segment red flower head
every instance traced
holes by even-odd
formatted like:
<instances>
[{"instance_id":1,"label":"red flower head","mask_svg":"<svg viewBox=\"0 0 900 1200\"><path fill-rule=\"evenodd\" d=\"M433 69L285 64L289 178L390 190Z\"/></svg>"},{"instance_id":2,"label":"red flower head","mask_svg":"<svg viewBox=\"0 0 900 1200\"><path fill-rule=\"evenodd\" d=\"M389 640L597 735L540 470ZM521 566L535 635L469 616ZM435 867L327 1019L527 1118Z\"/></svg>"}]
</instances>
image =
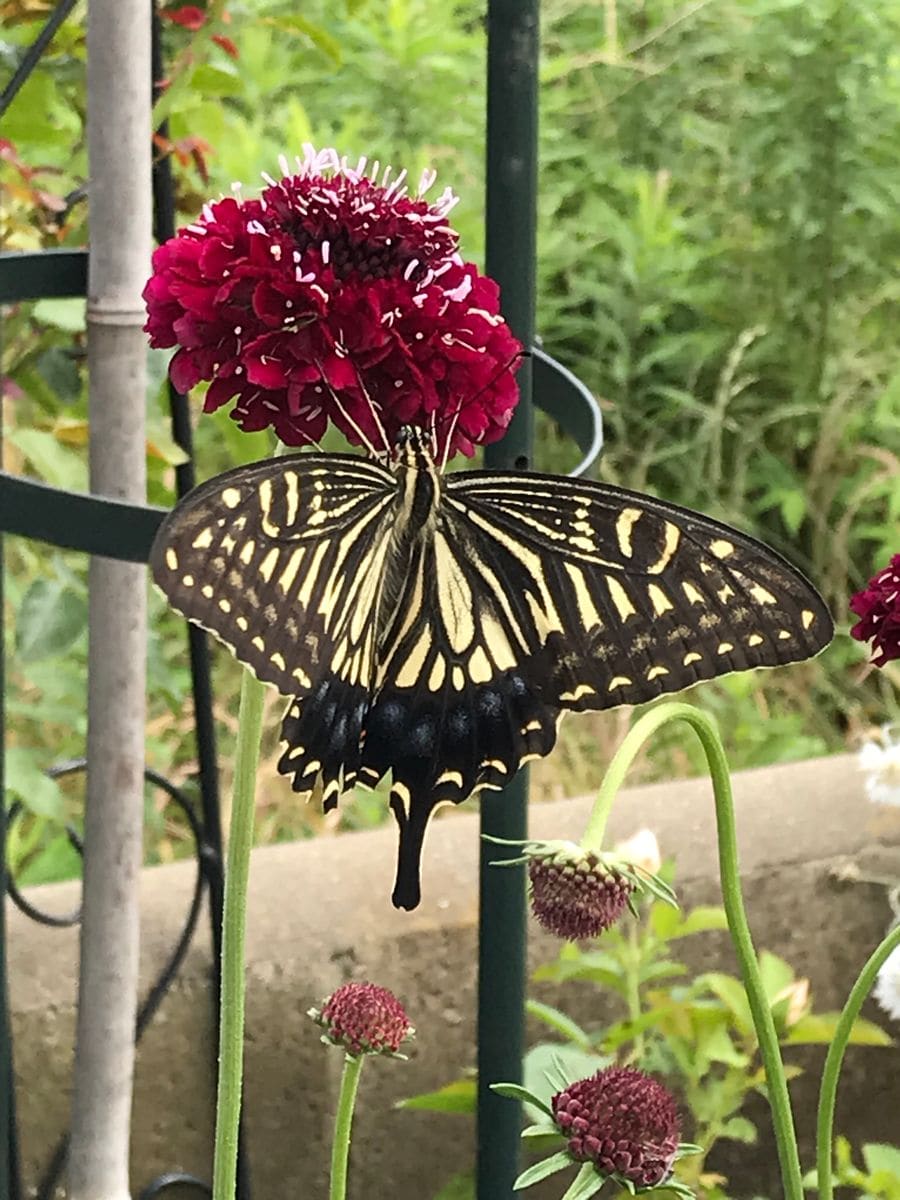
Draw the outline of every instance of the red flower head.
<instances>
[{"instance_id":1,"label":"red flower head","mask_svg":"<svg viewBox=\"0 0 900 1200\"><path fill-rule=\"evenodd\" d=\"M335 151L306 148L294 174L282 159L283 179L270 179L258 199L244 200L239 194L205 206L201 218L157 249L145 293L151 346L179 348L170 365L170 377L181 392L209 379L204 409L211 412L234 399L233 416L245 431L272 426L283 443L296 446L320 439L329 417L352 442L384 450L392 448L400 427L410 424L433 431L436 452L443 457L502 437L518 398L512 369L521 348L499 315L499 288L457 254L457 235L446 219L457 200L448 189L431 204L424 198L435 177L427 171L410 197L403 172L389 183L391 170L375 163L367 174L365 158L353 169Z\"/></svg>"},{"instance_id":2,"label":"red flower head","mask_svg":"<svg viewBox=\"0 0 900 1200\"><path fill-rule=\"evenodd\" d=\"M568 1140L568 1151L577 1162L593 1162L598 1171L640 1187L654 1187L668 1180L678 1151L680 1130L675 1101L665 1088L651 1077L632 1067L609 1067L588 1078L569 1085L551 1100L554 1123Z\"/></svg>"},{"instance_id":3,"label":"red flower head","mask_svg":"<svg viewBox=\"0 0 900 1200\"><path fill-rule=\"evenodd\" d=\"M851 635L859 641L872 641L873 664L880 667L890 660L900 659L900 553L893 556L888 566L871 579L864 590L854 595L850 601L850 609L861 619L850 631Z\"/></svg>"},{"instance_id":4,"label":"red flower head","mask_svg":"<svg viewBox=\"0 0 900 1200\"><path fill-rule=\"evenodd\" d=\"M373 1054L397 1055L401 1045L413 1035L414 1031L403 1007L391 991L373 984L350 982L338 988L325 1002L321 1010L311 1009L309 1014L324 1030L323 1040L342 1047L350 1055Z\"/></svg>"},{"instance_id":5,"label":"red flower head","mask_svg":"<svg viewBox=\"0 0 900 1200\"><path fill-rule=\"evenodd\" d=\"M527 852L527 858L533 914L541 925L556 936L573 941L596 937L608 929L622 916L630 895L637 889L634 878L603 854L585 850L571 843L532 843Z\"/></svg>"}]
</instances>

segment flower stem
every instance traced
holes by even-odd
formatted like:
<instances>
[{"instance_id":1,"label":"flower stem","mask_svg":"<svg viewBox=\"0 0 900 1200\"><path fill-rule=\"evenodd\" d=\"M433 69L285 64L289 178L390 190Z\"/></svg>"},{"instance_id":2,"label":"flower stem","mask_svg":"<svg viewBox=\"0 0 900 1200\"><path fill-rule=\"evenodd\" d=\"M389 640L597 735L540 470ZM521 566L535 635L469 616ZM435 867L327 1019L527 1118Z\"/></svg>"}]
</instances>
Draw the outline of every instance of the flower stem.
<instances>
[{"instance_id":1,"label":"flower stem","mask_svg":"<svg viewBox=\"0 0 900 1200\"><path fill-rule=\"evenodd\" d=\"M329 1200L345 1200L346 1192L351 1128L353 1115L359 1080L365 1055L354 1056L349 1054L345 1057L337 1110L332 1148L331 1175Z\"/></svg>"},{"instance_id":2,"label":"flower stem","mask_svg":"<svg viewBox=\"0 0 900 1200\"><path fill-rule=\"evenodd\" d=\"M636 923L629 925L628 940L628 950L626 966L626 982L628 1017L631 1022L637 1022L641 1016L640 974L642 962L642 950ZM634 1054L636 1061L640 1064L644 1056L645 1044L643 1031L637 1031L634 1036Z\"/></svg>"},{"instance_id":3,"label":"flower stem","mask_svg":"<svg viewBox=\"0 0 900 1200\"><path fill-rule=\"evenodd\" d=\"M235 1192L243 1065L246 899L250 855L253 839L255 785L263 712L264 686L246 668L242 676L231 818L224 886L224 903L222 937L222 980L220 1004L220 1033L213 1190L213 1200L234 1200Z\"/></svg>"},{"instance_id":4,"label":"flower stem","mask_svg":"<svg viewBox=\"0 0 900 1200\"><path fill-rule=\"evenodd\" d=\"M820 1089L817 1122L817 1186L820 1200L833 1200L832 1169L833 1128L837 1088L845 1052L853 1026L881 968L889 956L900 944L900 923L889 932L864 965L852 989L838 1021L826 1057Z\"/></svg>"},{"instance_id":5,"label":"flower stem","mask_svg":"<svg viewBox=\"0 0 900 1200\"><path fill-rule=\"evenodd\" d=\"M775 1026L763 985L741 894L733 799L726 757L714 722L701 710L680 702L668 702L654 707L639 719L626 736L613 759L600 790L582 845L595 840L597 826L602 834L611 802L642 745L663 725L676 720L683 720L691 726L701 742L713 786L717 825L720 875L724 906L762 1056L784 1191L785 1200L803 1200L800 1164L789 1094Z\"/></svg>"}]
</instances>

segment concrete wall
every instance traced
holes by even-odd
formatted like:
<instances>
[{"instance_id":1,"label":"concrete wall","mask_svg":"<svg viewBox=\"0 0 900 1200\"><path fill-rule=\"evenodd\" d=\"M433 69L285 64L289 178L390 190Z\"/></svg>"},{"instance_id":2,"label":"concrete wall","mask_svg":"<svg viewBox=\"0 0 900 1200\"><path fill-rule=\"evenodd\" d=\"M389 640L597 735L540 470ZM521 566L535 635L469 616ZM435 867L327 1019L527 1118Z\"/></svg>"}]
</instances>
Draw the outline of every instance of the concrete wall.
<instances>
[{"instance_id":1,"label":"concrete wall","mask_svg":"<svg viewBox=\"0 0 900 1200\"><path fill-rule=\"evenodd\" d=\"M392 1110L394 1100L450 1081L474 1060L477 818L465 810L435 824L426 853L423 904L413 914L397 913L389 904L395 848L394 828L256 850L252 869L249 923L246 1112L257 1200L325 1200L329 1134L341 1055L322 1046L305 1010L346 979L372 979L399 994L419 1032L408 1064L387 1060L366 1064L354 1148L350 1194L358 1200L429 1199L450 1175L473 1160L472 1130L468 1119ZM811 978L818 1009L836 1008L890 918L883 887L836 882L835 867L851 862L900 877L900 811L874 808L865 798L854 760L846 757L747 772L735 778L746 899L758 947L770 947ZM176 983L142 1042L139 1054L133 1144L135 1192L156 1172L181 1168L209 1178L213 1104L209 937L204 924ZM24 1174L32 1185L67 1117L75 996L77 933L37 926L9 907L10 978ZM637 788L621 795L611 822L612 836L626 836L645 824L655 829L665 853L678 859L680 895L686 905L717 901L715 834L710 786L701 780ZM900 1051L862 1047L850 1052L839 1109L839 1126L852 1137L900 1142ZM194 866L179 864L146 870L143 877L143 980L147 987L174 943L190 901ZM737 1194L779 1196L772 1142L766 1135L758 1147L720 1157ZM579 837L590 803L578 800L532 807L532 832L539 837ZM810 1071L792 1086L798 1106L805 1161L809 1165L819 1051L796 1055ZM563 1005L583 1022L598 1023L611 1013L591 991L534 989L534 995ZM691 938L685 956L693 967L735 969L726 934ZM66 911L78 902L75 884L35 888L31 898L50 910ZM556 945L532 926L531 953L534 964L554 957ZM528 1195L559 1196L559 1184Z\"/></svg>"}]
</instances>

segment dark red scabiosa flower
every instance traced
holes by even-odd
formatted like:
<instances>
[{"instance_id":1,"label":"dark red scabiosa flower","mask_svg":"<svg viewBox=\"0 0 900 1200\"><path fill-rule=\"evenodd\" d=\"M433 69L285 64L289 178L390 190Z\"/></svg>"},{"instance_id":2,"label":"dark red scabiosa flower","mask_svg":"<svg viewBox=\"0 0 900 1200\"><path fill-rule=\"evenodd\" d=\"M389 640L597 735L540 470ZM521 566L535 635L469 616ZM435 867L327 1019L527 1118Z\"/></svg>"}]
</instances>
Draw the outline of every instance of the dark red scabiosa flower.
<instances>
[{"instance_id":1,"label":"dark red scabiosa flower","mask_svg":"<svg viewBox=\"0 0 900 1200\"><path fill-rule=\"evenodd\" d=\"M900 659L900 553L893 556L888 566L874 576L863 590L853 596L850 601L850 608L860 619L850 632L856 640L872 642L873 664L880 667L889 661Z\"/></svg>"},{"instance_id":2,"label":"dark red scabiosa flower","mask_svg":"<svg viewBox=\"0 0 900 1200\"><path fill-rule=\"evenodd\" d=\"M350 982L338 988L324 1003L321 1010L311 1009L308 1014L324 1029L323 1040L343 1048L349 1055L378 1054L396 1055L404 1042L413 1036L414 1030L402 1005L390 991L374 984Z\"/></svg>"},{"instance_id":3,"label":"dark red scabiosa flower","mask_svg":"<svg viewBox=\"0 0 900 1200\"><path fill-rule=\"evenodd\" d=\"M680 1131L676 1103L666 1089L653 1078L632 1067L609 1067L588 1078L572 1083L551 1099L553 1121L568 1140L568 1151L576 1161L593 1163L600 1173L617 1177L638 1187L654 1187L668 1180L678 1151Z\"/></svg>"},{"instance_id":4,"label":"dark red scabiosa flower","mask_svg":"<svg viewBox=\"0 0 900 1200\"><path fill-rule=\"evenodd\" d=\"M540 924L556 936L570 940L593 938L610 928L621 916L637 885L633 875L609 855L585 850L571 842L533 843L526 852L530 884L532 912Z\"/></svg>"},{"instance_id":5,"label":"dark red scabiosa flower","mask_svg":"<svg viewBox=\"0 0 900 1200\"><path fill-rule=\"evenodd\" d=\"M448 189L433 202L425 199L435 174L424 172L414 195L409 195L403 171L391 182L389 169L361 160L352 168L334 150L306 149L293 174L282 159L283 179L270 179L258 199L231 197L206 205L200 218L157 249L145 293L151 346L177 348L169 373L179 391L210 380L204 407L210 412L234 400L232 415L246 431L272 426L283 443L298 445L318 440L331 419L354 444L367 444L376 451L391 449L402 425L412 424L433 432L436 452L441 458L502 437L518 398L513 374L521 348L499 315L498 285L460 258L448 214L457 200Z\"/></svg>"}]
</instances>

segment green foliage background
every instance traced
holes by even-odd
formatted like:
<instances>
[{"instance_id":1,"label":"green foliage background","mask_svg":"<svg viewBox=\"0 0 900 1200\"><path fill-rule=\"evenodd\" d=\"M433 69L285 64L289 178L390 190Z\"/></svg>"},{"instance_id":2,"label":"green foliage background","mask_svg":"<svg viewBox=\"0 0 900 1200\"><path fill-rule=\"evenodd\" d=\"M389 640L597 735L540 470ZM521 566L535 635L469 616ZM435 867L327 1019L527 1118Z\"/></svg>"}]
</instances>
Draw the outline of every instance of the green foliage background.
<instances>
[{"instance_id":1,"label":"green foliage background","mask_svg":"<svg viewBox=\"0 0 900 1200\"><path fill-rule=\"evenodd\" d=\"M601 477L701 509L759 534L809 572L834 608L842 633L818 661L788 670L733 677L690 694L720 720L735 767L786 760L844 749L868 728L898 716L898 672L870 672L863 648L847 639L847 598L900 547L900 368L897 351L900 172L900 11L855 0L544 0L543 27L538 323L545 347L584 379L600 399L607 429ZM177 170L180 214L189 221L205 199L242 180L247 190L306 140L418 170L432 164L463 198L455 214L467 257L481 256L484 140L484 4L466 0L309 1L300 16L288 0L235 0L222 21L194 33L166 25L169 86L161 100ZM41 767L84 748L85 572L76 557L10 543L6 628L10 661L11 787L36 814L17 825L12 854L26 881L58 877L74 866L56 821L79 810L78 784L38 784ZM85 244L84 5L80 5L2 121L0 243L5 249ZM4 324L5 465L66 486L85 486L87 436L81 304L46 301L7 312ZM191 789L195 767L182 630L154 599L148 760ZM594 786L629 715L612 712L565 723L560 748L533 773L536 797L571 794ZM148 409L151 500L170 504L177 452L167 433L163 390L165 359L152 353ZM201 477L268 452L263 435L241 435L223 413L196 422ZM319 813L299 812L264 752L259 835L264 840L323 830ZM45 16L45 0L1 0L0 60L10 70ZM185 834L160 797L148 795L148 857L155 861L181 853ZM238 673L222 655L217 665L217 714L227 783ZM695 770L690 750L664 742L641 768L647 778ZM559 430L540 424L538 463L564 470L571 459ZM339 816L345 828L381 819L383 799L362 794ZM215 32L233 39L238 58L211 39Z\"/></svg>"}]
</instances>

